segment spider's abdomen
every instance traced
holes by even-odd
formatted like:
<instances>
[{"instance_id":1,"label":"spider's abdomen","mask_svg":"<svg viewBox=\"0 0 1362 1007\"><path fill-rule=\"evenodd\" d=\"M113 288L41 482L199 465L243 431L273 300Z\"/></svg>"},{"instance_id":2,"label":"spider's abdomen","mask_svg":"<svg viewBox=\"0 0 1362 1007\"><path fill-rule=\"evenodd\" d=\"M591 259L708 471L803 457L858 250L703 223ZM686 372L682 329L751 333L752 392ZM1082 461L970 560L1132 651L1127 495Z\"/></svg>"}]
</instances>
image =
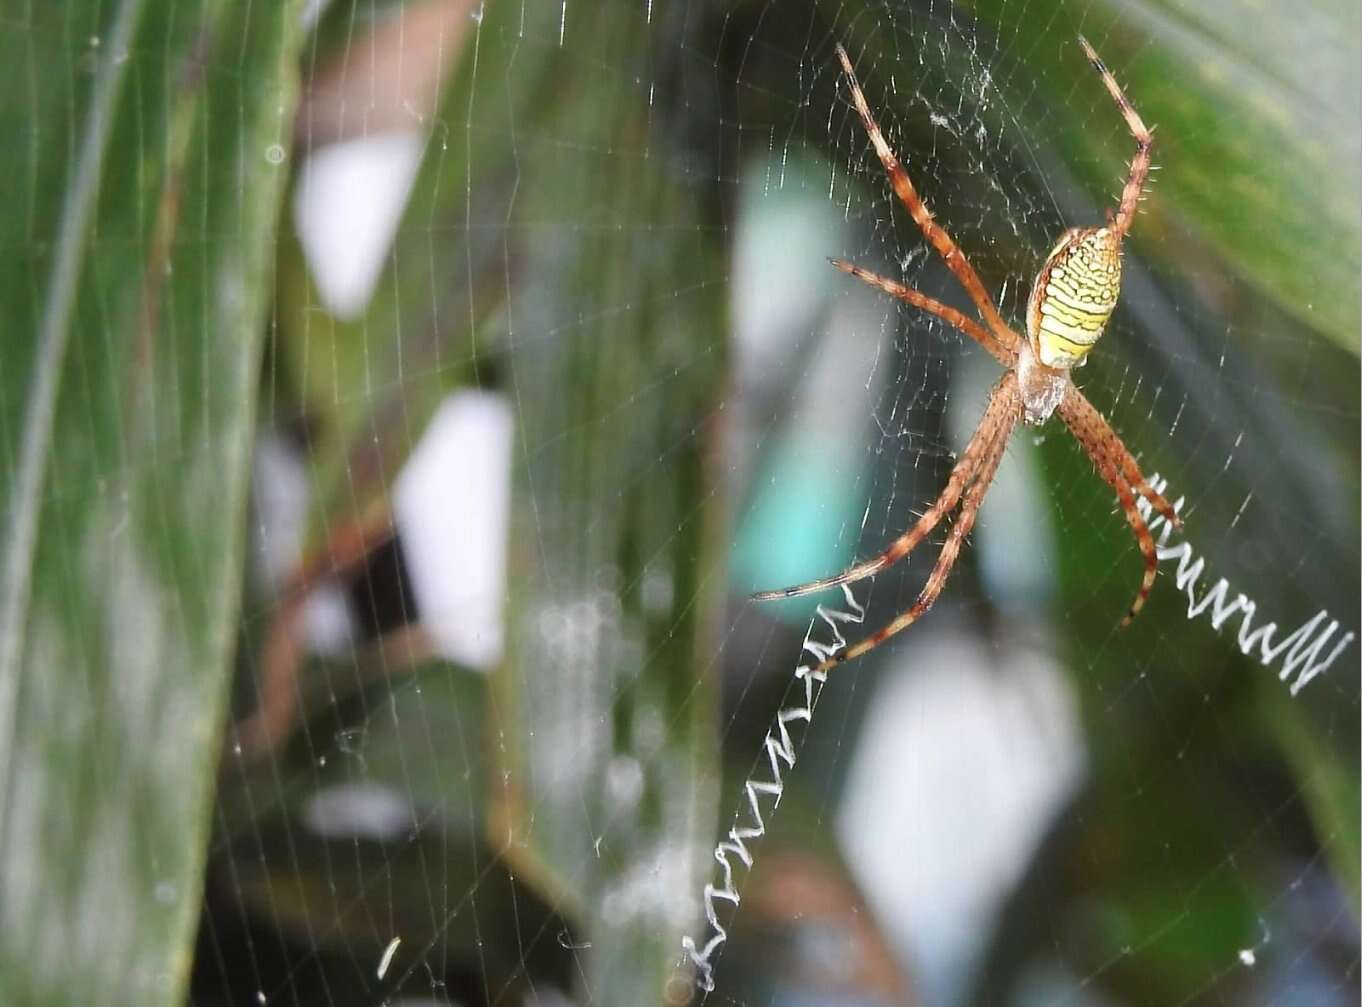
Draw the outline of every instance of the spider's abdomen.
<instances>
[{"instance_id":1,"label":"spider's abdomen","mask_svg":"<svg viewBox=\"0 0 1362 1007\"><path fill-rule=\"evenodd\" d=\"M1101 335L1119 297L1121 266L1120 238L1108 227L1068 230L1050 254L1033 287L1028 307L1028 334L1041 363L1048 367L1066 369L1080 364Z\"/></svg>"}]
</instances>

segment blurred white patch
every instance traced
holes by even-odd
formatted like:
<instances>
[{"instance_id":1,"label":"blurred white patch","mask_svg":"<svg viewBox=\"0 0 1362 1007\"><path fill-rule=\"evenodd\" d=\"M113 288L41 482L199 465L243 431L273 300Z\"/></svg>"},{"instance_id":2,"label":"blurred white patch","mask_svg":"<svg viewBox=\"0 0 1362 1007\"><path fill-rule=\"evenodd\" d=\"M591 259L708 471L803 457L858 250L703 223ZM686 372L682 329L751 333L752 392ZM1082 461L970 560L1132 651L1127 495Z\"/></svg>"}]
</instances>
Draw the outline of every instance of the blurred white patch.
<instances>
[{"instance_id":1,"label":"blurred white patch","mask_svg":"<svg viewBox=\"0 0 1362 1007\"><path fill-rule=\"evenodd\" d=\"M330 4L330 0L305 0L305 4L300 15L300 26L303 32L309 32L315 27Z\"/></svg>"},{"instance_id":2,"label":"blurred white patch","mask_svg":"<svg viewBox=\"0 0 1362 1007\"><path fill-rule=\"evenodd\" d=\"M869 297L846 298L846 290L862 293L812 249L843 250L849 231L845 217L827 198L827 167L820 162L797 159L783 165L779 176L772 176L765 158L751 162L744 172L733 258L733 375L736 416L728 445L734 471L747 472L762 440L770 434L772 412L789 408L788 424L796 437L813 439L840 454L850 438L860 438L877 389L871 380L883 341L883 314ZM806 354L799 347L812 338L820 339L818 351Z\"/></svg>"},{"instance_id":3,"label":"blurred white patch","mask_svg":"<svg viewBox=\"0 0 1362 1007\"><path fill-rule=\"evenodd\" d=\"M354 318L366 307L386 258L419 167L424 138L417 132L388 132L330 144L311 152L301 170L293 204L296 229L326 310L340 318Z\"/></svg>"},{"instance_id":4,"label":"blurred white patch","mask_svg":"<svg viewBox=\"0 0 1362 1007\"><path fill-rule=\"evenodd\" d=\"M277 433L265 430L256 439L253 461L252 494L253 514L252 539L258 562L256 566L271 589L278 589L301 561L301 544L307 517L308 489L306 476L300 458Z\"/></svg>"},{"instance_id":5,"label":"blurred white patch","mask_svg":"<svg viewBox=\"0 0 1362 1007\"><path fill-rule=\"evenodd\" d=\"M827 199L821 178L813 180L813 166L797 165L789 187L771 185L765 178L765 159L751 165L745 174L734 251L733 303L735 368L740 382L762 382L786 368L788 354L823 310L838 275L821 256L809 254L809 250L830 247L846 233L845 219Z\"/></svg>"},{"instance_id":6,"label":"blurred white patch","mask_svg":"<svg viewBox=\"0 0 1362 1007\"><path fill-rule=\"evenodd\" d=\"M355 644L355 626L348 596L342 588L333 581L318 586L311 593L305 603L303 626L309 648L313 652L324 656L341 657L351 653Z\"/></svg>"},{"instance_id":7,"label":"blurred white patch","mask_svg":"<svg viewBox=\"0 0 1362 1007\"><path fill-rule=\"evenodd\" d=\"M614 809L619 813L634 811L643 794L646 781L643 768L637 759L616 755L608 764L606 774L606 793Z\"/></svg>"},{"instance_id":8,"label":"blurred white patch","mask_svg":"<svg viewBox=\"0 0 1362 1007\"><path fill-rule=\"evenodd\" d=\"M412 810L407 798L394 788L374 783L344 783L319 789L306 800L302 815L305 825L321 837L331 839L369 839L381 842L397 840L407 835L414 826Z\"/></svg>"},{"instance_id":9,"label":"blurred white patch","mask_svg":"<svg viewBox=\"0 0 1362 1007\"><path fill-rule=\"evenodd\" d=\"M959 1002L1007 897L1021 877L1054 816L1080 784L1085 763L1074 698L1061 669L1034 651L1002 653L961 634L920 639L917 647L903 649L913 662L886 675L873 702L855 756L837 826L851 869L894 946L905 956L921 983L924 1002L943 1005Z\"/></svg>"},{"instance_id":10,"label":"blurred white patch","mask_svg":"<svg viewBox=\"0 0 1362 1007\"><path fill-rule=\"evenodd\" d=\"M441 656L479 670L489 670L501 659L504 643L503 615L509 521L513 411L502 396L470 389L453 394L440 406L397 480L393 501L394 518L424 627Z\"/></svg>"},{"instance_id":11,"label":"blurred white patch","mask_svg":"<svg viewBox=\"0 0 1362 1007\"><path fill-rule=\"evenodd\" d=\"M256 439L252 483L254 521L251 530L254 550L258 558L256 566L270 590L279 591L301 563L309 506L309 485L300 454L275 432L265 431ZM308 646L313 652L334 655L347 653L353 645L354 627L347 597L337 584L329 582L318 586L305 601L303 624Z\"/></svg>"}]
</instances>

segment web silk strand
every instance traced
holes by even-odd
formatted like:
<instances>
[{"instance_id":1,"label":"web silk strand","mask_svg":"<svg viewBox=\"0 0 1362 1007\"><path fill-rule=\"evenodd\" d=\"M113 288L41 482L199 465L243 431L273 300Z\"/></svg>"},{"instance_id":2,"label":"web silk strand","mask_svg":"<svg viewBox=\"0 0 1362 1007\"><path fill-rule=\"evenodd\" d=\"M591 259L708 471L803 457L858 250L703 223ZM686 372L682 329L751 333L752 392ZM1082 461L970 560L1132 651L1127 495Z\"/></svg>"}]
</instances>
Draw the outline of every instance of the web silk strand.
<instances>
[{"instance_id":1,"label":"web silk strand","mask_svg":"<svg viewBox=\"0 0 1362 1007\"><path fill-rule=\"evenodd\" d=\"M1222 576L1208 590L1199 590L1199 583L1205 570L1205 558L1196 557L1189 542L1168 545L1174 527L1162 516L1154 514L1149 502L1141 497L1136 504L1156 538L1158 561L1177 561L1175 576L1176 587L1188 600L1187 619L1192 620L1209 611L1211 627L1219 634L1232 616L1242 612L1236 642L1242 654L1256 660L1269 669L1282 657L1278 679L1283 682L1293 679L1289 691L1293 697L1314 679L1328 669L1355 638L1354 632L1343 631L1326 655L1326 649L1342 627L1322 609L1282 639L1276 641L1277 623L1269 622L1255 629L1252 622L1258 611L1258 604L1241 592L1230 599L1230 584ZM1147 480L1155 492L1166 495L1167 481L1156 473ZM1186 498L1179 498L1172 505L1174 512L1180 512Z\"/></svg>"},{"instance_id":2,"label":"web silk strand","mask_svg":"<svg viewBox=\"0 0 1362 1007\"><path fill-rule=\"evenodd\" d=\"M803 641L802 650L813 662L800 665L795 672L796 681L802 684L802 702L779 710L764 739L765 764L744 782L745 805L741 805L727 837L716 846L713 857L719 865L720 884L707 883L702 896L709 937L701 944L689 935L683 937L680 966L693 965L696 984L706 994L714 990L714 962L727 938L727 931L719 917L718 902L727 902L735 908L741 903L733 858L749 873L755 860L748 843L761 839L767 830L767 816L778 808L783 792L785 773L795 765L800 740L810 724L827 674L818 667L847 646L842 624L861 625L866 611L855 599L849 586L841 585L847 607L841 610L819 605ZM812 637L821 620L831 632L831 641L825 644ZM803 724L798 740L791 733L791 724ZM767 801L767 812L763 814L762 801Z\"/></svg>"}]
</instances>

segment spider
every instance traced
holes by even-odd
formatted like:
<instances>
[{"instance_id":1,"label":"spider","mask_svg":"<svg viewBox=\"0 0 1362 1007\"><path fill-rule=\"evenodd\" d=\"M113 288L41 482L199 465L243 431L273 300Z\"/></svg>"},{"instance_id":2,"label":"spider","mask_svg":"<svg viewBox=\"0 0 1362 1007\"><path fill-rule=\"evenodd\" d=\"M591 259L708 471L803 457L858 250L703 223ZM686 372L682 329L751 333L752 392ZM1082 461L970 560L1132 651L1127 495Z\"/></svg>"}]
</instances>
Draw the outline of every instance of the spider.
<instances>
[{"instance_id":1,"label":"spider","mask_svg":"<svg viewBox=\"0 0 1362 1007\"><path fill-rule=\"evenodd\" d=\"M894 190L921 231L969 295L983 322L922 293L845 260L832 259L833 266L896 298L933 315L977 341L1007 369L993 388L978 427L951 472L944 490L917 522L878 555L836 575L789 588L756 593L753 600L766 601L804 595L868 578L908 555L949 512L959 509L933 569L915 603L883 628L818 665L818 673L863 655L917 621L939 596L1001 461L1006 445L1018 421L1039 426L1057 412L1119 501L1144 558L1144 576L1138 592L1120 626L1126 626L1141 609L1154 583L1158 563L1154 540L1135 502L1138 494L1178 530L1182 523L1171 505L1144 478L1134 457L1098 410L1071 381L1070 370L1082 364L1110 318L1119 296L1122 243L1132 224L1150 168L1151 133L1085 37L1077 41L1117 105L1137 145L1117 208L1102 226L1067 229L1057 241L1036 278L1027 304L1025 340L1004 322L974 268L944 228L936 222L876 123L844 47L836 48L857 111Z\"/></svg>"}]
</instances>

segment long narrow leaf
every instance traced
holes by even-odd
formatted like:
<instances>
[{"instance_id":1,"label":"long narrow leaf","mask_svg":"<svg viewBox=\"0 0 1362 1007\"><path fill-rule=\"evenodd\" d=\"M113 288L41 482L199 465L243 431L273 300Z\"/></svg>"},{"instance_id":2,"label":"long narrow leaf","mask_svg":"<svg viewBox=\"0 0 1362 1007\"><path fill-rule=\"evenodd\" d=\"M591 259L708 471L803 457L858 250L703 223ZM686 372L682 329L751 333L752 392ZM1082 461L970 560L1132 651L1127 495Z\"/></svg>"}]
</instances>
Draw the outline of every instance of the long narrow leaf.
<instances>
[{"instance_id":1,"label":"long narrow leaf","mask_svg":"<svg viewBox=\"0 0 1362 1007\"><path fill-rule=\"evenodd\" d=\"M0 398L0 485L6 514L0 586L0 996L5 1002L178 1003L188 970L238 585L248 452L274 224L294 100L299 19L296 5L127 1L82 7L37 4L0 20L0 57L10 79L0 99L0 127L21 152L0 179L5 212L0 228L9 261L0 290L0 315L8 324Z\"/></svg>"}]
</instances>

